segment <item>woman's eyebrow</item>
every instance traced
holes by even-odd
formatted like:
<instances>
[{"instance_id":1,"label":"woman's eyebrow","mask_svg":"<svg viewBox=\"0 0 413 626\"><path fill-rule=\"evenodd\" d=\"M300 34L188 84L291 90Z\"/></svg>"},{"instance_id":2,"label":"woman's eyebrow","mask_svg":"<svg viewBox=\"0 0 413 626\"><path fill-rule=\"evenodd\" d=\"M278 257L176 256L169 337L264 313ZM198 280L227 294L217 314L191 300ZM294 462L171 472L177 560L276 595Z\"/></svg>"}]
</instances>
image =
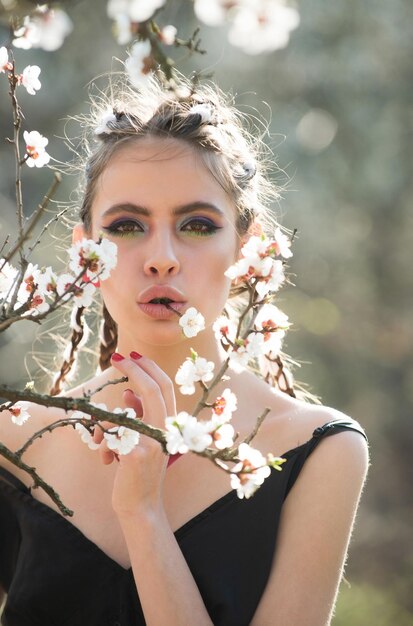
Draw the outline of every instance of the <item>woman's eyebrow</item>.
<instances>
[{"instance_id":1,"label":"woman's eyebrow","mask_svg":"<svg viewBox=\"0 0 413 626\"><path fill-rule=\"evenodd\" d=\"M212 203L204 201L197 201L176 207L172 211L173 216L179 216L188 213L194 212L200 209L207 209L215 213L220 217L224 217L224 212ZM151 211L145 207L132 203L127 202L125 203L119 203L112 206L103 213L102 218L109 217L120 212L125 211L138 215L148 217L152 215Z\"/></svg>"}]
</instances>

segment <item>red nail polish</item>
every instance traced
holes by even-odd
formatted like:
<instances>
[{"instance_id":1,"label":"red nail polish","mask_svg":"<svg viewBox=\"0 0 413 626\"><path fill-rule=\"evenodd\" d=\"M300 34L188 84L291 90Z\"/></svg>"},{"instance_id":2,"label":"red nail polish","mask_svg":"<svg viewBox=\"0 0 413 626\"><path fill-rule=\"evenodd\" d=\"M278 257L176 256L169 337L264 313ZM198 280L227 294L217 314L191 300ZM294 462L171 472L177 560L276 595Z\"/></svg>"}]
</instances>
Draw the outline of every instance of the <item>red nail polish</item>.
<instances>
[{"instance_id":1,"label":"red nail polish","mask_svg":"<svg viewBox=\"0 0 413 626\"><path fill-rule=\"evenodd\" d=\"M120 354L116 352L115 351L112 355L111 359L118 362L124 360L124 357Z\"/></svg>"},{"instance_id":2,"label":"red nail polish","mask_svg":"<svg viewBox=\"0 0 413 626\"><path fill-rule=\"evenodd\" d=\"M130 357L133 359L137 360L141 358L142 356L142 355L134 351L131 351L130 353Z\"/></svg>"}]
</instances>

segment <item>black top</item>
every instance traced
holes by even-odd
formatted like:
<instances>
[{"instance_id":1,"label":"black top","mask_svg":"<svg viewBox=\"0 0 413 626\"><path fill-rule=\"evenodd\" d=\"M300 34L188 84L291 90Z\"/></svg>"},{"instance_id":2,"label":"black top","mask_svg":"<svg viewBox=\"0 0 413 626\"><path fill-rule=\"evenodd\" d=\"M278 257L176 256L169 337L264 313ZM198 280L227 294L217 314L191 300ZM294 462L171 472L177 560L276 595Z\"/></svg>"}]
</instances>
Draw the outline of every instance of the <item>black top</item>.
<instances>
[{"instance_id":1,"label":"black top","mask_svg":"<svg viewBox=\"0 0 413 626\"><path fill-rule=\"evenodd\" d=\"M28 488L12 474L0 467L0 584L8 594L2 620L3 626L143 626L145 622L131 569L125 569L110 558L64 517L46 505L33 498ZM220 498L177 530L175 536L200 591L206 607L215 626L247 626L252 619L269 577L283 502L297 478L306 459L323 437L349 429L367 436L356 421L334 420L315 430L311 440L281 455L287 459L280 471L274 470L250 499L238 499L235 489Z\"/></svg>"}]
</instances>

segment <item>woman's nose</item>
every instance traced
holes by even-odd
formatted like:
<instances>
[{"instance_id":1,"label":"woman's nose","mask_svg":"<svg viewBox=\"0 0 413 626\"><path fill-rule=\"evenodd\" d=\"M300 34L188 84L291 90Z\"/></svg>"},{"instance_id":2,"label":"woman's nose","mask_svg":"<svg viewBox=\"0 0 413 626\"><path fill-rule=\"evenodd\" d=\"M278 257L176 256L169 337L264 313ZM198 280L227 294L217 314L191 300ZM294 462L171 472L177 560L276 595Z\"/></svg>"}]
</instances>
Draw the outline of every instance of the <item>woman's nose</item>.
<instances>
[{"instance_id":1,"label":"woman's nose","mask_svg":"<svg viewBox=\"0 0 413 626\"><path fill-rule=\"evenodd\" d=\"M160 237L155 241L153 240L150 245L148 257L144 264L144 272L148 275L155 275L161 278L169 276L173 276L177 274L180 268L180 264L173 248L172 243L167 237Z\"/></svg>"}]
</instances>

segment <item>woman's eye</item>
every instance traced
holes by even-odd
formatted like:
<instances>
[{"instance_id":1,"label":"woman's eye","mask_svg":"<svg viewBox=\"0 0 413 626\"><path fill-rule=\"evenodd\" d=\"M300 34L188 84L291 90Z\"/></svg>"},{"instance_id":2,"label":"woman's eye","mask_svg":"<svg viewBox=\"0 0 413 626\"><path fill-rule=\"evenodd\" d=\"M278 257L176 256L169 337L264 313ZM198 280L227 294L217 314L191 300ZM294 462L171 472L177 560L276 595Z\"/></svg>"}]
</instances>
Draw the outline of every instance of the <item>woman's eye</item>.
<instances>
[{"instance_id":1,"label":"woman's eye","mask_svg":"<svg viewBox=\"0 0 413 626\"><path fill-rule=\"evenodd\" d=\"M191 234L196 235L204 236L211 235L221 228L208 219L202 219L198 218L187 222L181 226L181 231Z\"/></svg>"},{"instance_id":2,"label":"woman's eye","mask_svg":"<svg viewBox=\"0 0 413 626\"><path fill-rule=\"evenodd\" d=\"M143 228L138 222L127 220L129 221L125 221L114 223L107 227L102 228L115 236L128 236L144 232Z\"/></svg>"}]
</instances>

